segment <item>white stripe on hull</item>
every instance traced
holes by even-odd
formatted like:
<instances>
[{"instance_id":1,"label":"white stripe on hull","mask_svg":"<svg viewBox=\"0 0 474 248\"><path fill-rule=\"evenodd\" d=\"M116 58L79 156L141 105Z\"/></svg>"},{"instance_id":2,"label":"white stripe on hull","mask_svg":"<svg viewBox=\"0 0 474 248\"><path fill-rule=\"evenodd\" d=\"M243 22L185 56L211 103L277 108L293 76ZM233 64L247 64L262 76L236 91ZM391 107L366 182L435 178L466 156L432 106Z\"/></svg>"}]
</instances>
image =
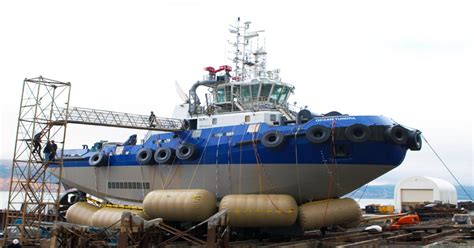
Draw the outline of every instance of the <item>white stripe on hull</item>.
<instances>
[{"instance_id":1,"label":"white stripe on hull","mask_svg":"<svg viewBox=\"0 0 474 248\"><path fill-rule=\"evenodd\" d=\"M342 164L336 165L312 164L267 164L263 166L251 165L237 165L199 165L198 169L195 165L154 165L132 166L90 167L64 167L62 180L65 184L90 194L100 197L115 198L130 201L141 202L148 192L155 189L182 189L195 188L206 189L215 193L218 198L231 194L268 193L290 194L300 203L309 201L343 196L394 168L396 166L384 165L346 165ZM150 189L108 189L108 182L146 182L150 183Z\"/></svg>"}]
</instances>

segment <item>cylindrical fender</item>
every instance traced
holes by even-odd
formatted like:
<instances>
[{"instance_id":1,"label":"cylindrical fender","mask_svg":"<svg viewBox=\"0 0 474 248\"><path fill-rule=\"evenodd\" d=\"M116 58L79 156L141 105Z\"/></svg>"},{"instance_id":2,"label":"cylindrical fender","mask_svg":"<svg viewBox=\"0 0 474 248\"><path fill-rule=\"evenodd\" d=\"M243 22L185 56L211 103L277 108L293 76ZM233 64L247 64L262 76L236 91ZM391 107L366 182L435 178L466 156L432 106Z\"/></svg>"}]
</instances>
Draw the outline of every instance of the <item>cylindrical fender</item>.
<instances>
[{"instance_id":1,"label":"cylindrical fender","mask_svg":"<svg viewBox=\"0 0 474 248\"><path fill-rule=\"evenodd\" d=\"M281 132L274 130L272 130L267 132L262 136L261 141L262 145L266 147L273 148L280 147L278 146L282 145L285 139L285 137Z\"/></svg>"},{"instance_id":2,"label":"cylindrical fender","mask_svg":"<svg viewBox=\"0 0 474 248\"><path fill-rule=\"evenodd\" d=\"M386 140L394 143L400 145L405 145L407 141L408 135L408 130L399 125L395 125L387 128L384 135Z\"/></svg>"},{"instance_id":3,"label":"cylindrical fender","mask_svg":"<svg viewBox=\"0 0 474 248\"><path fill-rule=\"evenodd\" d=\"M176 151L176 156L181 160L186 160L191 159L195 156L196 152L196 148L193 144L189 143L182 143L184 144L180 145Z\"/></svg>"},{"instance_id":4,"label":"cylindrical fender","mask_svg":"<svg viewBox=\"0 0 474 248\"><path fill-rule=\"evenodd\" d=\"M312 143L318 144L326 142L329 139L330 135L330 128L320 125L316 125L311 127L306 131L306 138Z\"/></svg>"},{"instance_id":5,"label":"cylindrical fender","mask_svg":"<svg viewBox=\"0 0 474 248\"><path fill-rule=\"evenodd\" d=\"M345 133L345 137L350 141L358 143L362 142L366 142L370 137L371 132L367 125L360 124L354 124L346 128Z\"/></svg>"},{"instance_id":6,"label":"cylindrical fender","mask_svg":"<svg viewBox=\"0 0 474 248\"><path fill-rule=\"evenodd\" d=\"M157 149L154 154L154 160L159 164L171 164L173 161L175 157L175 150L169 147L162 147L158 149Z\"/></svg>"},{"instance_id":7,"label":"cylindrical fender","mask_svg":"<svg viewBox=\"0 0 474 248\"><path fill-rule=\"evenodd\" d=\"M143 165L144 164L151 164L153 161L153 151L149 148L142 148L137 152L136 156L136 159L138 163Z\"/></svg>"},{"instance_id":8,"label":"cylindrical fender","mask_svg":"<svg viewBox=\"0 0 474 248\"><path fill-rule=\"evenodd\" d=\"M107 164L108 158L109 157L105 154L100 152L97 152L90 156L89 161L89 165L99 167Z\"/></svg>"},{"instance_id":9,"label":"cylindrical fender","mask_svg":"<svg viewBox=\"0 0 474 248\"><path fill-rule=\"evenodd\" d=\"M409 132L407 140L407 145L410 150L420 150L422 147L422 141L421 132L417 130Z\"/></svg>"}]
</instances>

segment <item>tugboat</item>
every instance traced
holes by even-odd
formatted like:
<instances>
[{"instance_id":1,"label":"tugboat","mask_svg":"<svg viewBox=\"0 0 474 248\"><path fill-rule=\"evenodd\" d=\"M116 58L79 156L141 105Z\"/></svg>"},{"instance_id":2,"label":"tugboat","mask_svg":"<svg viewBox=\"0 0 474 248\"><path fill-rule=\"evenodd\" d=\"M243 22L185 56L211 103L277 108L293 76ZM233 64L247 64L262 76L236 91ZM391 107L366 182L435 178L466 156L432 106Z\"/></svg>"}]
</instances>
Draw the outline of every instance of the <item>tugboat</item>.
<instances>
[{"instance_id":1,"label":"tugboat","mask_svg":"<svg viewBox=\"0 0 474 248\"><path fill-rule=\"evenodd\" d=\"M250 22L238 23L229 29L235 36L232 66L206 67L204 80L198 81L191 87L188 94L181 93L185 102L177 106L172 117L182 120L185 128L172 132L149 132L141 144L137 144L136 134L125 142L98 142L91 148L65 150L62 182L66 185L97 197L141 203L147 194L154 190L181 189L203 189L213 194L218 202L227 195L240 194L282 194L292 196L298 205L308 202L341 197L395 168L402 163L408 150L421 150L421 132L404 126L387 117L379 116L362 116L342 114L334 111L326 114L315 114L307 109L297 109L287 101L295 89L293 85L282 81L278 70L267 70L267 54L259 38L263 31L250 31ZM207 88L204 102L197 92L197 88Z\"/></svg>"}]
</instances>

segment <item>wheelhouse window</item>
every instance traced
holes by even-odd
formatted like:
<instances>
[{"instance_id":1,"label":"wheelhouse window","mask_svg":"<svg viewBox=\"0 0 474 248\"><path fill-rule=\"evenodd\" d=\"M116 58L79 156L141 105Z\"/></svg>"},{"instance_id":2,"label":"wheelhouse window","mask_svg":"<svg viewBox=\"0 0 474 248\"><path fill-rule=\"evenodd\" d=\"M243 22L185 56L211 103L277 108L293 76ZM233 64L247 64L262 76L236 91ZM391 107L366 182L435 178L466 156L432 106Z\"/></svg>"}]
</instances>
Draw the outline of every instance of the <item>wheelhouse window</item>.
<instances>
[{"instance_id":1,"label":"wheelhouse window","mask_svg":"<svg viewBox=\"0 0 474 248\"><path fill-rule=\"evenodd\" d=\"M266 101L268 99L272 86L272 84L264 83L263 85L262 83L262 87L260 93L260 101Z\"/></svg>"},{"instance_id":2,"label":"wheelhouse window","mask_svg":"<svg viewBox=\"0 0 474 248\"><path fill-rule=\"evenodd\" d=\"M284 87L280 85L274 85L273 90L270 97L270 102L277 103L280 97L281 97L282 91Z\"/></svg>"},{"instance_id":3,"label":"wheelhouse window","mask_svg":"<svg viewBox=\"0 0 474 248\"><path fill-rule=\"evenodd\" d=\"M226 102L230 102L231 100L232 95L231 94L231 86L229 85L230 86L225 86L225 100Z\"/></svg>"},{"instance_id":4,"label":"wheelhouse window","mask_svg":"<svg viewBox=\"0 0 474 248\"><path fill-rule=\"evenodd\" d=\"M249 85L242 85L241 88L241 96L242 102L249 102L251 100L251 96L250 87Z\"/></svg>"},{"instance_id":5,"label":"wheelhouse window","mask_svg":"<svg viewBox=\"0 0 474 248\"><path fill-rule=\"evenodd\" d=\"M225 101L225 93L224 88L218 88L216 91L216 97L217 103L221 103Z\"/></svg>"},{"instance_id":6,"label":"wheelhouse window","mask_svg":"<svg viewBox=\"0 0 474 248\"><path fill-rule=\"evenodd\" d=\"M252 84L251 87L251 94L253 99L257 99L260 87L260 84Z\"/></svg>"},{"instance_id":7,"label":"wheelhouse window","mask_svg":"<svg viewBox=\"0 0 474 248\"><path fill-rule=\"evenodd\" d=\"M278 104L281 104L285 102L290 91L290 88L288 87L283 87L281 91L281 93L278 98L277 101Z\"/></svg>"},{"instance_id":8,"label":"wheelhouse window","mask_svg":"<svg viewBox=\"0 0 474 248\"><path fill-rule=\"evenodd\" d=\"M233 88L233 97L232 97L234 101L237 101L240 96L240 87L242 86L238 85L234 85Z\"/></svg>"}]
</instances>

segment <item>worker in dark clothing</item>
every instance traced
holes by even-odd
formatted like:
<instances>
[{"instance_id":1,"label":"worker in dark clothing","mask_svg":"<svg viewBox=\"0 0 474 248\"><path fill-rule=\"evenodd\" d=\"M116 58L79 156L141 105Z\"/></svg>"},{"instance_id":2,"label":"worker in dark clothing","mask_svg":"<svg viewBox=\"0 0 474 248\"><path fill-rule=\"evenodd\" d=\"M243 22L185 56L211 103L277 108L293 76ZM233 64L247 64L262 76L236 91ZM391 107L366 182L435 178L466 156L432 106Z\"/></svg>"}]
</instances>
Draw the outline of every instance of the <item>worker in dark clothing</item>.
<instances>
[{"instance_id":1,"label":"worker in dark clothing","mask_svg":"<svg viewBox=\"0 0 474 248\"><path fill-rule=\"evenodd\" d=\"M35 135L33 139L33 144L34 148L32 152L33 153L35 153L36 152L40 158L41 159L42 159L41 156L41 132L36 134Z\"/></svg>"},{"instance_id":2,"label":"worker in dark clothing","mask_svg":"<svg viewBox=\"0 0 474 248\"><path fill-rule=\"evenodd\" d=\"M58 149L57 145L54 140L51 140L51 151L49 159L51 161L55 160L57 151L57 147Z\"/></svg>"},{"instance_id":3,"label":"worker in dark clothing","mask_svg":"<svg viewBox=\"0 0 474 248\"><path fill-rule=\"evenodd\" d=\"M152 110L149 118L150 127L155 127L156 117L154 113L153 112Z\"/></svg>"},{"instance_id":4,"label":"worker in dark clothing","mask_svg":"<svg viewBox=\"0 0 474 248\"><path fill-rule=\"evenodd\" d=\"M44 155L44 159L45 161L49 161L50 156L52 147L52 145L50 141L47 141L47 142L43 150Z\"/></svg>"}]
</instances>

